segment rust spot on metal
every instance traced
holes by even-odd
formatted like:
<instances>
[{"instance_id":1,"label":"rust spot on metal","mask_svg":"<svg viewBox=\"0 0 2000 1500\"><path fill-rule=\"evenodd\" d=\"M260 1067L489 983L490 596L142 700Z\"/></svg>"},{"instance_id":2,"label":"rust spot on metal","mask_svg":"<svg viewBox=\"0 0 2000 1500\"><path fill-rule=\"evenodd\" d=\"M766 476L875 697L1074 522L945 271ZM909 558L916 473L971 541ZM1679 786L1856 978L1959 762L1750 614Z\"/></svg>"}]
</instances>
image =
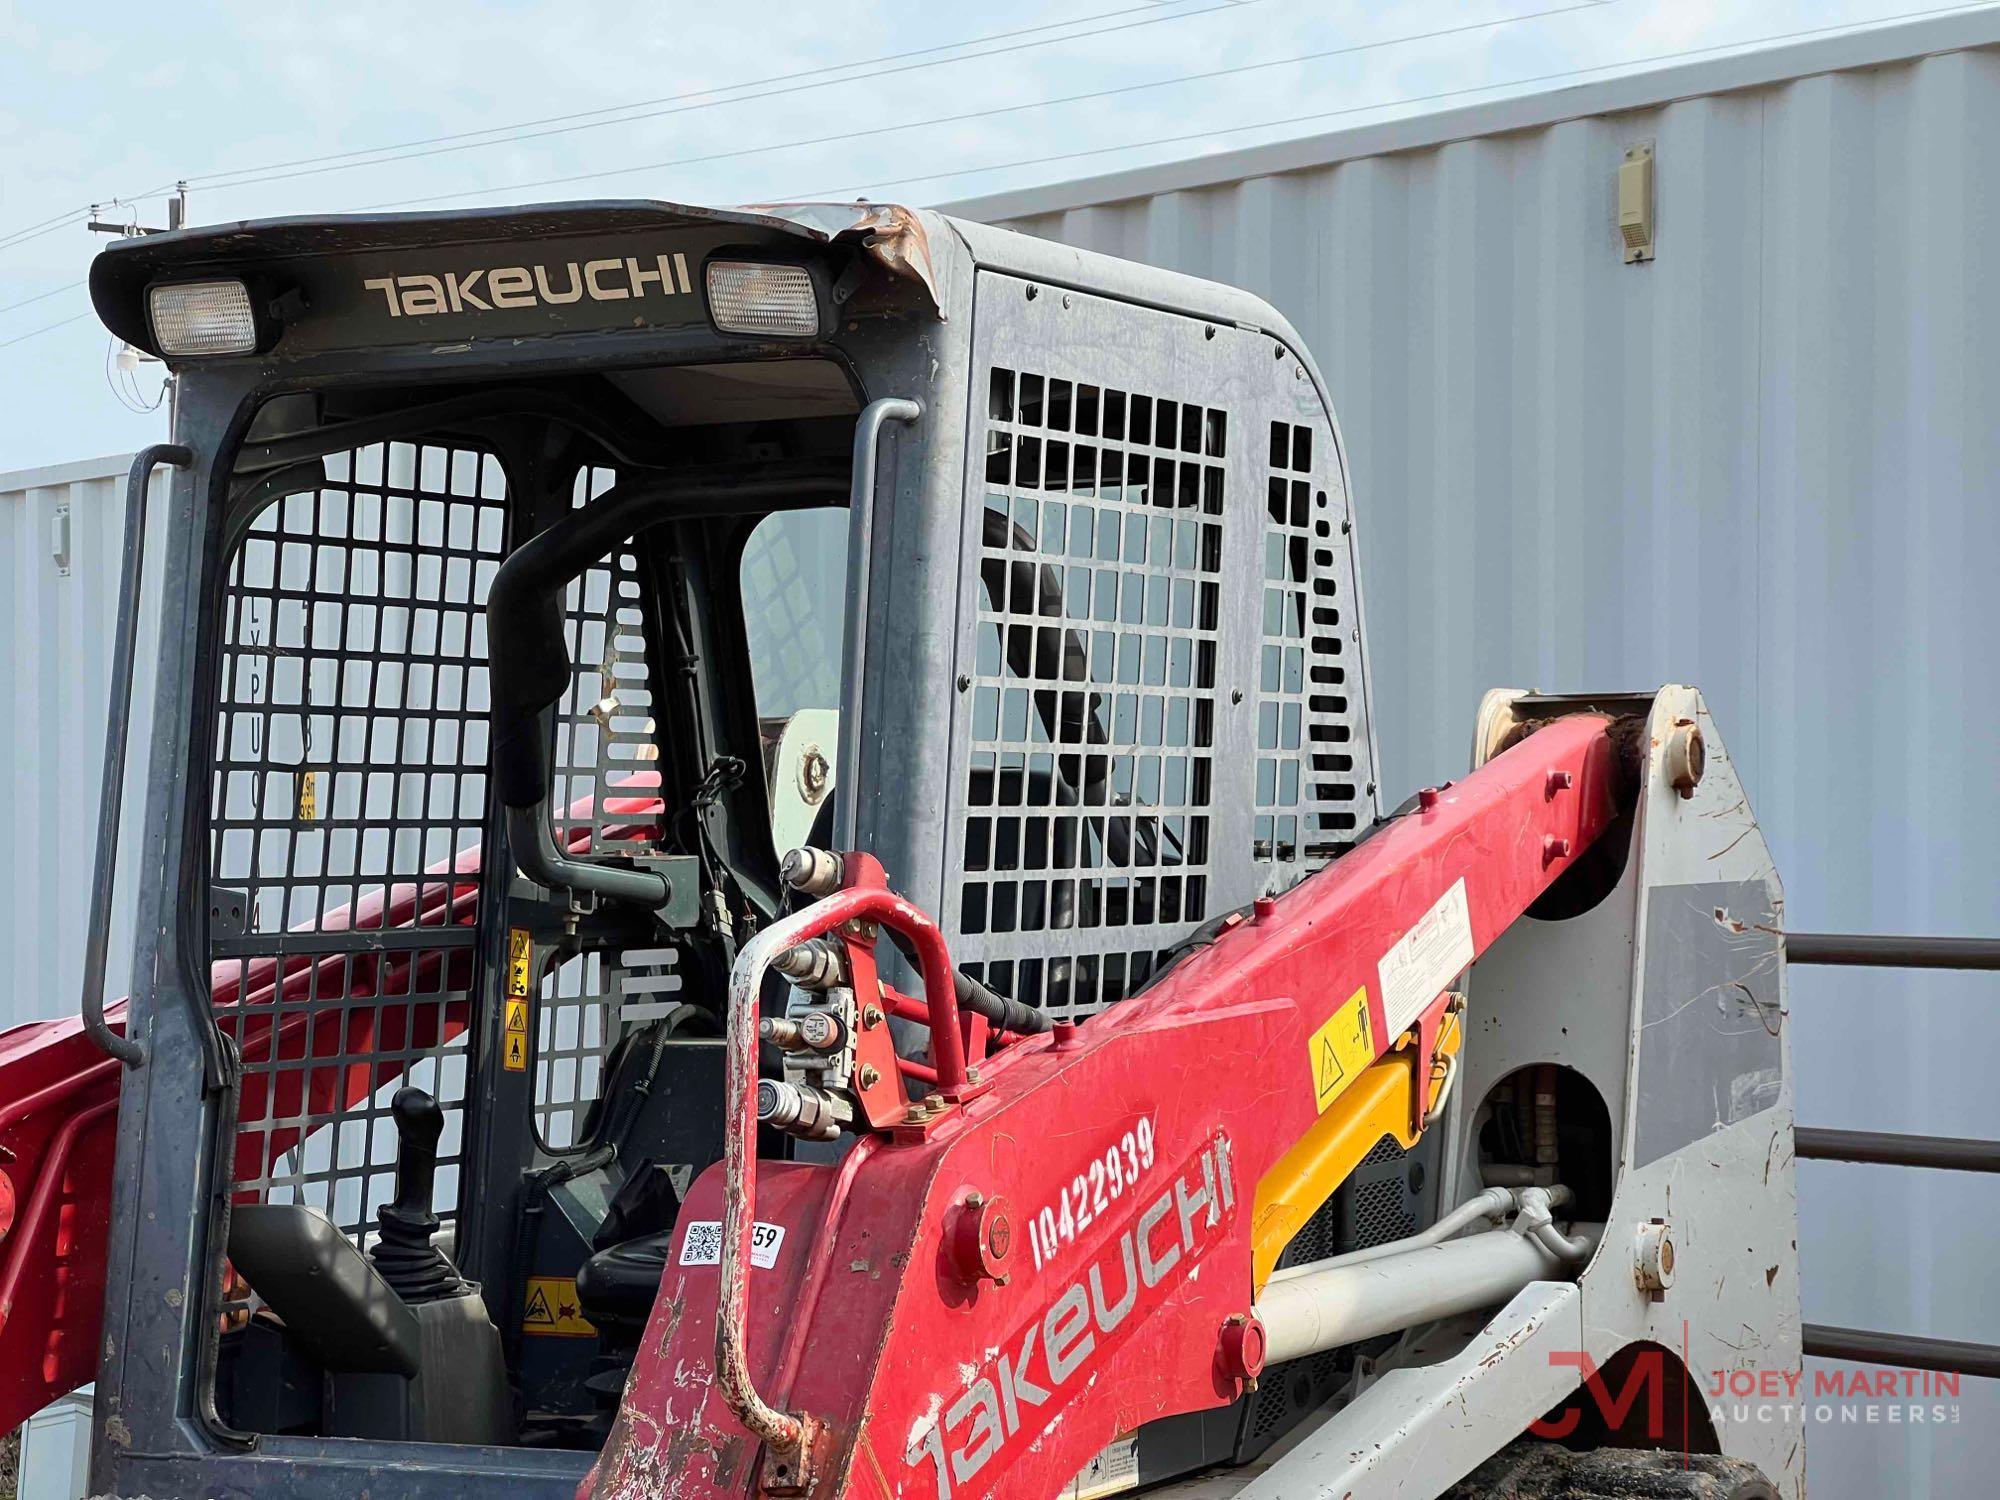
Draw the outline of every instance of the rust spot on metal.
<instances>
[{"instance_id":1,"label":"rust spot on metal","mask_svg":"<svg viewBox=\"0 0 2000 1500\"><path fill-rule=\"evenodd\" d=\"M915 281L923 287L940 318L944 315L937 289L927 231L919 214L903 205L862 203L850 204L787 203L746 205L742 211L781 219L831 242L857 240L864 251L895 276Z\"/></svg>"},{"instance_id":2,"label":"rust spot on metal","mask_svg":"<svg viewBox=\"0 0 2000 1500\"><path fill-rule=\"evenodd\" d=\"M686 1294L683 1290L665 1301L667 1315L663 1322L662 1333L657 1345L657 1350L661 1357L666 1357L676 1331L685 1311Z\"/></svg>"},{"instance_id":3,"label":"rust spot on metal","mask_svg":"<svg viewBox=\"0 0 2000 1500\"><path fill-rule=\"evenodd\" d=\"M714 1478L718 1488L726 1489L731 1487L738 1467L746 1456L747 1441L739 1436L726 1436L714 1445Z\"/></svg>"}]
</instances>

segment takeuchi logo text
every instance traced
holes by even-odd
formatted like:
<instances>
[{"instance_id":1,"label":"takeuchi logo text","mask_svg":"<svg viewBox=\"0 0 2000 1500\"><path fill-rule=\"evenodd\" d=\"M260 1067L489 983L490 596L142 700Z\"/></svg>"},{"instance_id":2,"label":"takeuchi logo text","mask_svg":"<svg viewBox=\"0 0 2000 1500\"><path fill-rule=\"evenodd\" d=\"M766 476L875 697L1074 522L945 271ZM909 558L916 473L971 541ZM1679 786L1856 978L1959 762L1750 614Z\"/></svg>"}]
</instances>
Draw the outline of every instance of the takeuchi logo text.
<instances>
[{"instance_id":1,"label":"takeuchi logo text","mask_svg":"<svg viewBox=\"0 0 2000 1500\"><path fill-rule=\"evenodd\" d=\"M677 252L644 258L629 256L564 262L554 266L543 264L496 266L368 278L361 283L365 290L382 294L390 317L475 313L582 302L611 302L693 294L685 254Z\"/></svg>"}]
</instances>

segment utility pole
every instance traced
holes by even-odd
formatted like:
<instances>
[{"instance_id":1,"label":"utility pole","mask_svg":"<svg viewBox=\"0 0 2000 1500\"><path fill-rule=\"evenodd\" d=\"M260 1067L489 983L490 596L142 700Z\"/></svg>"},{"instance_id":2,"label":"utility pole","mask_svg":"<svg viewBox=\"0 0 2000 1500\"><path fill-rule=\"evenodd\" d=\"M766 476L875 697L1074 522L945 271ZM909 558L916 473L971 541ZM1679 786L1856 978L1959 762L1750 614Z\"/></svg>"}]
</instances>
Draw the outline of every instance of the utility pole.
<instances>
[{"instance_id":1,"label":"utility pole","mask_svg":"<svg viewBox=\"0 0 2000 1500\"><path fill-rule=\"evenodd\" d=\"M135 217L124 223L101 221L99 217L101 205L93 203L87 227L90 231L117 235L121 237L135 237L179 230L187 224L188 185L186 180L177 180L173 195L166 200L166 229L140 225ZM172 440L177 422L177 381L170 375L164 379L162 390L167 417L168 439ZM128 348L126 352L137 360L152 362L151 358Z\"/></svg>"}]
</instances>

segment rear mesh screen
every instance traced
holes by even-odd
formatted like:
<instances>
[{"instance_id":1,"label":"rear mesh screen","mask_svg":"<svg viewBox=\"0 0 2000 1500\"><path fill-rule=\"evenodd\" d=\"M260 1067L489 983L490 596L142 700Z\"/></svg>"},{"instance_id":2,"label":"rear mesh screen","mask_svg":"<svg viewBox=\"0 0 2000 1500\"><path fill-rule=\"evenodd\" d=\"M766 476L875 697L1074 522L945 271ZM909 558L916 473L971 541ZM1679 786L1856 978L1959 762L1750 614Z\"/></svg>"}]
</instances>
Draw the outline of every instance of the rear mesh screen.
<instances>
[{"instance_id":1,"label":"rear mesh screen","mask_svg":"<svg viewBox=\"0 0 2000 1500\"><path fill-rule=\"evenodd\" d=\"M977 971L1000 991L1060 1014L1085 1013L1122 998L1150 974L1160 951L1208 913L1211 791L1227 416L1221 409L998 367L990 372L980 584L958 943L972 957L1004 953ZM1045 948L1049 957L1011 957Z\"/></svg>"},{"instance_id":2,"label":"rear mesh screen","mask_svg":"<svg viewBox=\"0 0 2000 1500\"><path fill-rule=\"evenodd\" d=\"M1337 563L1342 519L1326 488L1314 483L1313 428L1283 421L1271 422L1262 581L1253 856L1289 868L1291 880L1334 857L1358 837L1362 804L1354 776L1353 738L1358 717L1349 690Z\"/></svg>"}]
</instances>

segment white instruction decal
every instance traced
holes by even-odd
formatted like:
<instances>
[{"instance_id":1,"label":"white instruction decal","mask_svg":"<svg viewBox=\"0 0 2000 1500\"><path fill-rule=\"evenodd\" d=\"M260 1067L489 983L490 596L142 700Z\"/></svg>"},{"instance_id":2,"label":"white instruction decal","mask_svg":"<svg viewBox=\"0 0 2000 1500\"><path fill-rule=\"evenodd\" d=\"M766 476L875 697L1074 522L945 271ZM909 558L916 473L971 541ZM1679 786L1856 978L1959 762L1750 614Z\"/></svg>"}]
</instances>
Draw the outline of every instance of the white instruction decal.
<instances>
[{"instance_id":1,"label":"white instruction decal","mask_svg":"<svg viewBox=\"0 0 2000 1500\"><path fill-rule=\"evenodd\" d=\"M1379 961L1378 970L1388 1042L1409 1028L1461 970L1467 968L1475 957L1464 878L1459 879Z\"/></svg>"},{"instance_id":2,"label":"white instruction decal","mask_svg":"<svg viewBox=\"0 0 2000 1500\"><path fill-rule=\"evenodd\" d=\"M1136 1434L1128 1434L1115 1440L1092 1459L1072 1482L1058 1494L1058 1500L1094 1500L1136 1488L1139 1483Z\"/></svg>"},{"instance_id":3,"label":"white instruction decal","mask_svg":"<svg viewBox=\"0 0 2000 1500\"><path fill-rule=\"evenodd\" d=\"M695 1221L688 1224L678 1262L682 1266L720 1265L723 1246L722 1224L718 1221ZM752 1266L769 1269L774 1265L785 1234L785 1226L759 1221L753 1227L751 1257Z\"/></svg>"}]
</instances>

